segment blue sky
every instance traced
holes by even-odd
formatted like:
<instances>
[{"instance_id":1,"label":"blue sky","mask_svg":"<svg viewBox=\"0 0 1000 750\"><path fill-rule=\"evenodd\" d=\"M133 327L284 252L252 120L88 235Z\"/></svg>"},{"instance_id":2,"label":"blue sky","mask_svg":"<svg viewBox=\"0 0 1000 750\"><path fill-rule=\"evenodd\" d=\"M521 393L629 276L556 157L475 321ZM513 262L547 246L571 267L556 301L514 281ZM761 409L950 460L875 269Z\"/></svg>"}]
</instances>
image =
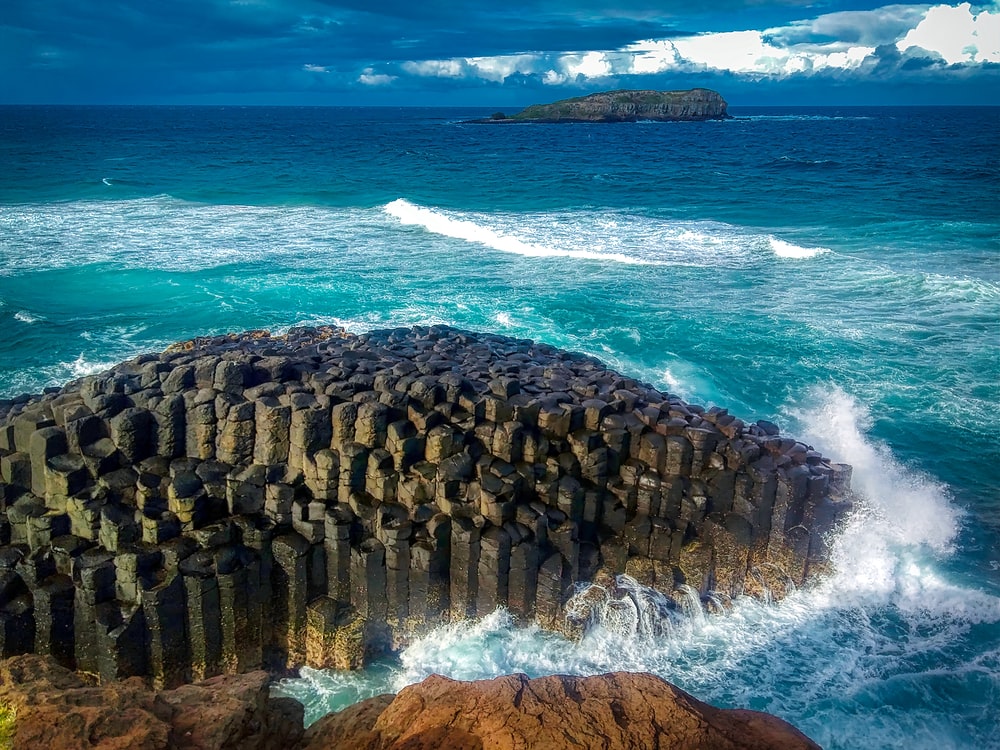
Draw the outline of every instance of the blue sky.
<instances>
[{"instance_id":1,"label":"blue sky","mask_svg":"<svg viewBox=\"0 0 1000 750\"><path fill-rule=\"evenodd\" d=\"M616 88L678 89L702 86L719 90L732 105L777 104L1000 104L1000 4L883 4L861 0L714 0L583 0L571 3L554 0L389 0L4 0L0 7L0 103L190 103L384 105L465 105L514 108L532 103Z\"/></svg>"}]
</instances>

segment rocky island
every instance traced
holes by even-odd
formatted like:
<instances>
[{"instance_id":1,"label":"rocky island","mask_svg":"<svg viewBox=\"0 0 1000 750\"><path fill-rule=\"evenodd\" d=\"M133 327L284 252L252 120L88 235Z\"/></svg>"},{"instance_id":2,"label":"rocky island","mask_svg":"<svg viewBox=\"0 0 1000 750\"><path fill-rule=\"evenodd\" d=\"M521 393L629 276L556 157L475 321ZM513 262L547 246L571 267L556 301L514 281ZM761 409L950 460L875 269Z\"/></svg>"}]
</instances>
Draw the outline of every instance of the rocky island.
<instances>
[{"instance_id":1,"label":"rocky island","mask_svg":"<svg viewBox=\"0 0 1000 750\"><path fill-rule=\"evenodd\" d=\"M553 123L586 122L601 123L651 121L699 121L728 119L727 104L720 94L709 89L698 88L681 91L631 90L618 90L562 100L549 104L539 104L533 105L510 117L499 112L489 119L477 121L495 123Z\"/></svg>"}]
</instances>

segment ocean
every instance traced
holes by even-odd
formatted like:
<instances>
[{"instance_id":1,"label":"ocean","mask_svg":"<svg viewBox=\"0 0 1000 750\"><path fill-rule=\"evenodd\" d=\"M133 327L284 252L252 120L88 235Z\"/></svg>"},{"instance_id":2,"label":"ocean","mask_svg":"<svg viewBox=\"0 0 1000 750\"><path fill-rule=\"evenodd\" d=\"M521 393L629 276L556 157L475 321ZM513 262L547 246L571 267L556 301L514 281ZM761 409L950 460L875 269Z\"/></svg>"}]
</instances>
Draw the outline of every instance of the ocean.
<instances>
[{"instance_id":1,"label":"ocean","mask_svg":"<svg viewBox=\"0 0 1000 750\"><path fill-rule=\"evenodd\" d=\"M767 419L855 469L856 510L834 541L835 573L775 603L738 599L721 615L696 613L651 629L607 619L576 643L511 621L503 610L480 621L451 624L362 673L304 672L276 688L305 702L309 718L438 673L469 680L520 671L531 675L649 670L715 705L765 710L791 721L826 748L1000 748L1000 108L731 108L732 121L694 123L483 125L463 122L491 112L477 108L0 107L0 398L40 390L199 334L332 323L355 331L435 322L529 338L598 356L617 369L703 406L719 405L748 420Z\"/></svg>"}]
</instances>

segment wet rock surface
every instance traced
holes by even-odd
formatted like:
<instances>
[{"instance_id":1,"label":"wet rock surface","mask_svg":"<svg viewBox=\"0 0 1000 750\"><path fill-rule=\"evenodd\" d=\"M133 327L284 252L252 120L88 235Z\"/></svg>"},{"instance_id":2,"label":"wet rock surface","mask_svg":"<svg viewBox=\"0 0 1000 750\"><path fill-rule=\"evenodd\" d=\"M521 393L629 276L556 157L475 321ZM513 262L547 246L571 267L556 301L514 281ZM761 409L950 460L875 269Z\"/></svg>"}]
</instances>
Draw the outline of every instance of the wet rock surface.
<instances>
[{"instance_id":1,"label":"wet rock surface","mask_svg":"<svg viewBox=\"0 0 1000 750\"><path fill-rule=\"evenodd\" d=\"M349 668L442 622L487 614L503 604L518 618L567 631L588 620L587 598L573 597L577 583L624 574L671 597L720 602L741 594L776 596L824 567L825 536L849 508L850 469L781 434L770 422L748 423L719 408L703 409L610 370L596 359L525 340L436 326L353 335L336 328L293 329L283 336L254 332L191 340L42 394L0 402L0 656L35 652L108 681L149 674L160 687L260 669L282 670L300 665Z\"/></svg>"},{"instance_id":2,"label":"wet rock surface","mask_svg":"<svg viewBox=\"0 0 1000 750\"><path fill-rule=\"evenodd\" d=\"M647 674L615 673L591 677L554 676L531 679L521 674L474 682L459 682L435 675L392 696L378 696L321 719L307 730L303 746L309 750L403 750L431 750L444 747L461 750L555 749L573 747L615 750L630 748L670 748L726 750L813 750L819 747L787 722L766 714L744 710L722 710L703 703L657 677Z\"/></svg>"}]
</instances>

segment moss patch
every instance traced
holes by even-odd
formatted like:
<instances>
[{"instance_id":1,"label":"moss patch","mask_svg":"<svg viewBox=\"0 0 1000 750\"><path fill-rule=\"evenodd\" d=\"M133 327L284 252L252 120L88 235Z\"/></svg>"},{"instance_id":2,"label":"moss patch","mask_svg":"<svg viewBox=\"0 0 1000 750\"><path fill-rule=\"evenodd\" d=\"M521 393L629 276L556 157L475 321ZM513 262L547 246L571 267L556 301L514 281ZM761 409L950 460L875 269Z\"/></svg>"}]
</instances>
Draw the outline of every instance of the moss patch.
<instances>
[{"instance_id":1,"label":"moss patch","mask_svg":"<svg viewBox=\"0 0 1000 750\"><path fill-rule=\"evenodd\" d=\"M15 723L17 711L16 707L0 702L0 750L10 750L14 747Z\"/></svg>"}]
</instances>

